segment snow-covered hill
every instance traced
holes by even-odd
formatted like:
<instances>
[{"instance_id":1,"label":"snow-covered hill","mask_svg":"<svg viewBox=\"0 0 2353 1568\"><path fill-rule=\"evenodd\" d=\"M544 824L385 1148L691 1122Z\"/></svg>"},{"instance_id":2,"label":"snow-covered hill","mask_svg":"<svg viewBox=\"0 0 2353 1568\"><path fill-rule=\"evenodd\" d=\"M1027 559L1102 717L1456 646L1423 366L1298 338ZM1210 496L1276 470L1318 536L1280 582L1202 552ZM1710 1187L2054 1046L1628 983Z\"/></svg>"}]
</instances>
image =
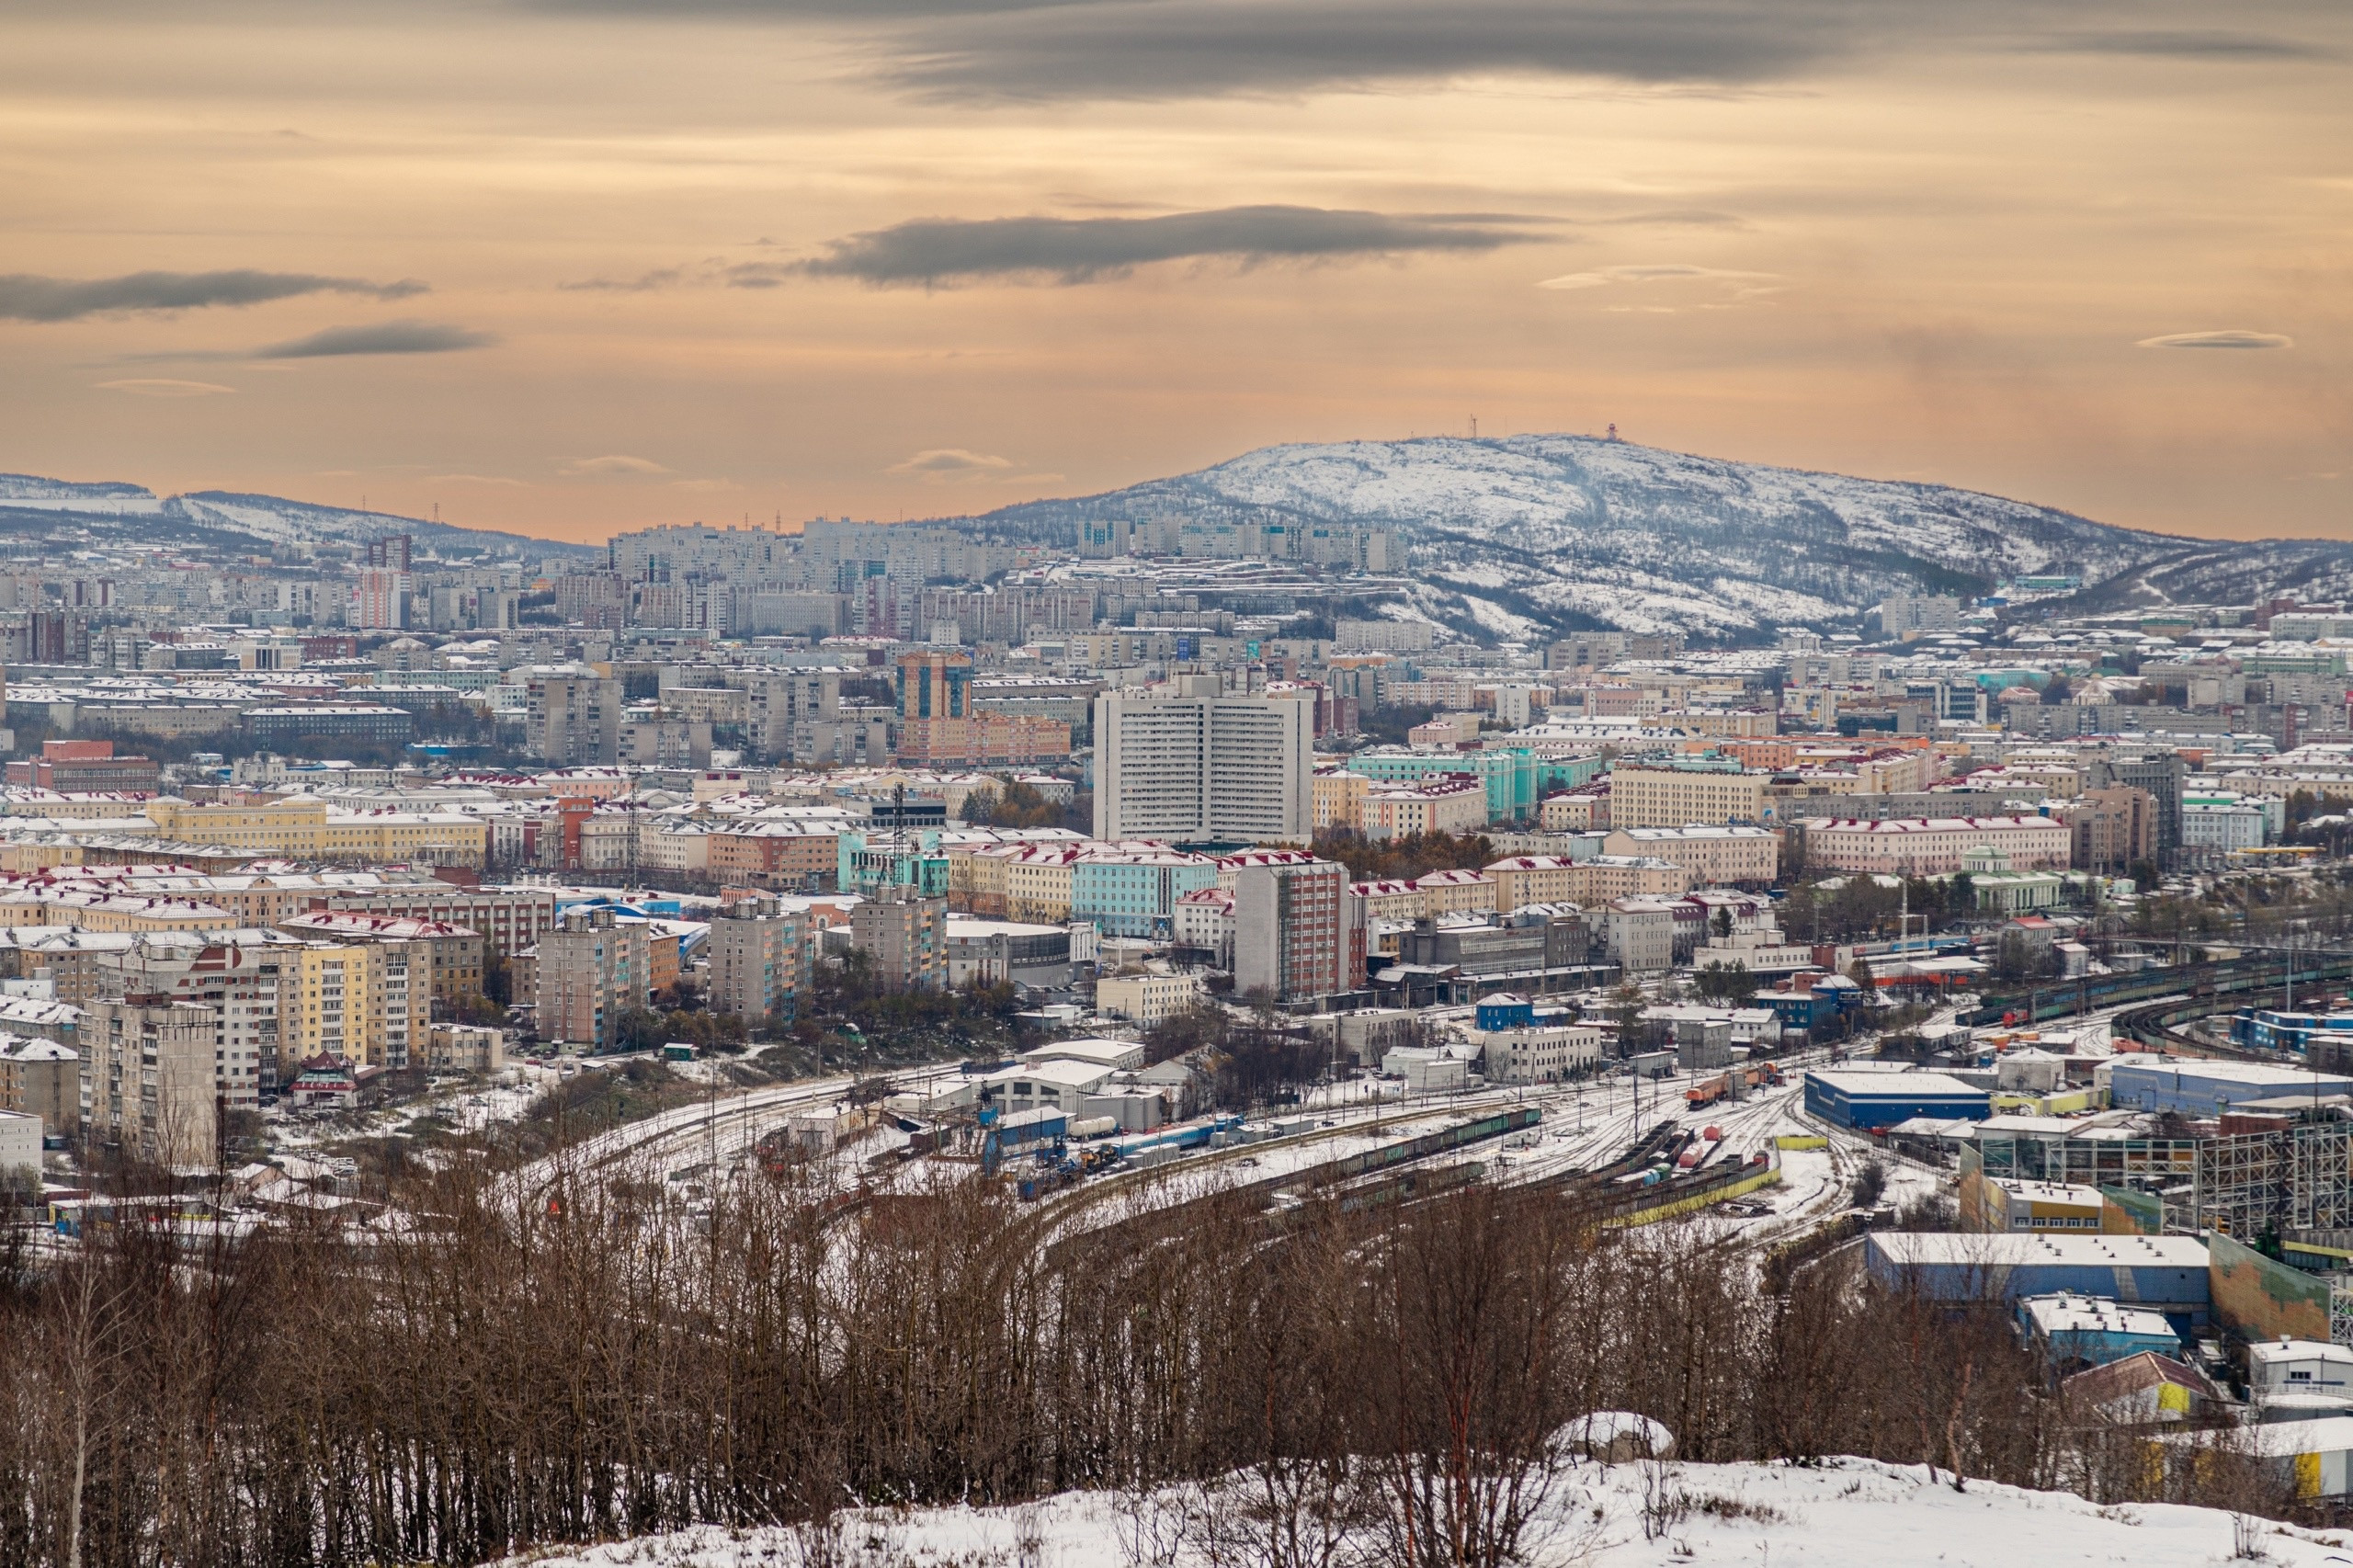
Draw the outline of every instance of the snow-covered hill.
<instances>
[{"instance_id":1,"label":"snow-covered hill","mask_svg":"<svg viewBox=\"0 0 2353 1568\"><path fill-rule=\"evenodd\" d=\"M111 516L160 514L165 503L145 486L116 483L82 483L19 474L0 474L0 508L82 512Z\"/></svg>"},{"instance_id":2,"label":"snow-covered hill","mask_svg":"<svg viewBox=\"0 0 2353 1568\"><path fill-rule=\"evenodd\" d=\"M40 532L77 524L104 538L164 543L200 542L210 547L234 547L244 540L267 548L345 544L401 532L410 534L419 546L455 547L467 551L524 549L535 555L585 553L583 547L502 532L471 529L401 515L320 506L267 495L210 491L160 498L147 487L125 483L85 483L16 474L0 474L0 532Z\"/></svg>"},{"instance_id":3,"label":"snow-covered hill","mask_svg":"<svg viewBox=\"0 0 2353 1568\"><path fill-rule=\"evenodd\" d=\"M1271 447L1190 474L1086 498L1010 507L983 520L995 526L1071 527L1085 519L1189 517L1393 525L1413 541L1416 607L1446 622L1495 636L1527 637L1588 625L1735 635L1790 622L1847 622L1891 593L1983 593L2018 574L2072 572L2090 585L2152 570L2204 546L2199 541L2108 526L2061 511L1948 486L1871 480L1725 461L1589 437L1533 435L1495 439L1433 438ZM2261 574L2268 547L2239 548L2247 571ZM2297 548L2353 561L2346 547L2293 541ZM2138 593L2161 599L2172 591L2158 573Z\"/></svg>"},{"instance_id":4,"label":"snow-covered hill","mask_svg":"<svg viewBox=\"0 0 2353 1568\"><path fill-rule=\"evenodd\" d=\"M2132 1564L2132 1568L2217 1568L2234 1555L2231 1515L2167 1504L2099 1507L2076 1496L1971 1482L1963 1492L1933 1483L1921 1469L1836 1458L1815 1469L1748 1464L1673 1466L1667 1483L1688 1505L1654 1540L1644 1528L1643 1477L1638 1465L1586 1466L1552 1503L1550 1528L1528 1555L1530 1563L1572 1568L2013 1568L2066 1563ZM778 1528L693 1530L529 1557L533 1568L1195 1568L1199 1555L1149 1550L1166 1543L1167 1512L1123 1508L1115 1494L1080 1492L1015 1509L950 1508L858 1515L824 1540ZM2264 1526L2259 1543L2273 1568L2311 1568L2353 1561L2340 1543L2353 1534ZM1139 1517L1164 1528L1138 1531Z\"/></svg>"}]
</instances>

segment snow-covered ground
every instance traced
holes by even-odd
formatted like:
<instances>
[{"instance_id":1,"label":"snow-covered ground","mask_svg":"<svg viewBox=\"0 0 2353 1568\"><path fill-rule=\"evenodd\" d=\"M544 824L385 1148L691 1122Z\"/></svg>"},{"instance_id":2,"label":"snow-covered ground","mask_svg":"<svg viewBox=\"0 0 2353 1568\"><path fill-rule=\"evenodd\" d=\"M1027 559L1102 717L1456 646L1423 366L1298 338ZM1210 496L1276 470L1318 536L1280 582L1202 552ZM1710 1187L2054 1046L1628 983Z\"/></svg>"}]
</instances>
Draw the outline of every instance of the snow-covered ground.
<instances>
[{"instance_id":1,"label":"snow-covered ground","mask_svg":"<svg viewBox=\"0 0 2353 1568\"><path fill-rule=\"evenodd\" d=\"M1888 1568L1898 1563L1976 1568L2093 1562L2143 1568L2211 1568L2234 1557L2233 1517L2221 1511L2169 1505L2096 1506L2079 1497L1972 1482L1963 1492L1930 1480L1925 1470L1847 1458L1808 1468L1759 1464L1667 1465L1663 1478L1689 1506L1660 1532L1645 1529L1644 1465L1581 1465L1551 1502L1541 1539L1527 1555L1533 1568ZM1131 1514L1116 1494L1086 1492L1015 1508L870 1511L846 1520L830 1551L811 1551L810 1538L784 1528L698 1529L529 1557L539 1568L820 1568L811 1558L856 1568L1198 1568L1188 1554L1159 1557L1134 1551ZM2353 1534L2264 1524L2259 1540L2267 1560L2280 1568L2353 1562Z\"/></svg>"}]
</instances>

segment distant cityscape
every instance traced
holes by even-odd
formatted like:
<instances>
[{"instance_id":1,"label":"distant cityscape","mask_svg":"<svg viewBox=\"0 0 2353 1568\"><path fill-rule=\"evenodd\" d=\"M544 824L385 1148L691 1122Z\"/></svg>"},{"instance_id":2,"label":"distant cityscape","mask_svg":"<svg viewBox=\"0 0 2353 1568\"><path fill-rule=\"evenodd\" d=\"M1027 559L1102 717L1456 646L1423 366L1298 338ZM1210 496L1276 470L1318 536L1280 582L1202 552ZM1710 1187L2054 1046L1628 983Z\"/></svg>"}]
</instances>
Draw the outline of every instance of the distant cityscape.
<instances>
[{"instance_id":1,"label":"distant cityscape","mask_svg":"<svg viewBox=\"0 0 2353 1568\"><path fill-rule=\"evenodd\" d=\"M356 1151L382 1131L457 1116L482 1137L587 1079L652 1073L630 1149L703 1183L788 1155L1004 1174L1030 1202L1161 1167L1229 1170L1246 1148L1404 1106L1448 1108L1369 1145L1401 1165L1557 1123L1541 1182L1614 1224L1702 1211L1739 1227L1769 1273L1854 1245L1882 1289L1959 1299L1994 1245L2020 1334L2089 1397L2281 1418L2285 1369L2353 1358L2353 1017L2340 858L2353 832L2352 610L2296 601L2080 611L2072 574L2026 576L1986 597L1893 596L1858 622L1785 627L1744 645L1602 628L1535 642L1469 635L1409 608L1410 546L1385 529L1085 526L1061 544L956 527L813 521L804 530L660 527L538 562L388 534L292 562L62 548L0 574L9 753L0 828L0 1155L63 1234L112 1208L108 1172L178 1171L186 1201L265 1223L391 1187ZM696 1108L688 1072L742 1098ZM2291 1347L2233 1361L2229 1335Z\"/></svg>"}]
</instances>

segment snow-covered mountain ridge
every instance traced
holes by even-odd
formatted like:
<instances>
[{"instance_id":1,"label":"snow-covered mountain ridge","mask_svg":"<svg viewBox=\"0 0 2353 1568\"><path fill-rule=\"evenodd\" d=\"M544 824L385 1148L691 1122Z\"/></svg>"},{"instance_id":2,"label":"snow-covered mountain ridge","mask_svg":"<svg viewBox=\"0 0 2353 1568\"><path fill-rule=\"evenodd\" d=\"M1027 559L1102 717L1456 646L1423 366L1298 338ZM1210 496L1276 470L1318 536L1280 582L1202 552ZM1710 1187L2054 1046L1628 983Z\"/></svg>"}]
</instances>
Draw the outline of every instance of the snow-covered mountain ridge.
<instances>
[{"instance_id":1,"label":"snow-covered mountain ridge","mask_svg":"<svg viewBox=\"0 0 2353 1568\"><path fill-rule=\"evenodd\" d=\"M242 540L267 548L348 544L390 534L407 533L419 544L484 550L521 547L540 554L582 553L583 547L369 510L327 506L272 496L215 491L161 496L144 486L117 483L77 483L21 474L0 474L0 533L44 533L78 527L104 539L162 543L200 541L217 548L236 548Z\"/></svg>"},{"instance_id":2,"label":"snow-covered mountain ridge","mask_svg":"<svg viewBox=\"0 0 2353 1568\"><path fill-rule=\"evenodd\" d=\"M1596 437L1534 435L1489 439L1433 438L1267 447L1201 471L1090 497L1009 507L977 521L995 526L1072 527L1083 520L1161 517L1340 523L1397 528L1414 546L1412 601L1435 619L1493 636L1529 637L1593 625L1738 636L1789 623L1847 623L1892 593L1985 593L2018 574L2074 574L2088 587L2130 580L2140 597L2238 597L2239 578L2345 574L2353 564L2346 546L2301 540L2233 545L2222 562L2213 543L2114 527L2059 510L1945 485L1873 480L1716 460ZM2214 568L2215 594L2165 575L2167 563L2200 559Z\"/></svg>"}]
</instances>

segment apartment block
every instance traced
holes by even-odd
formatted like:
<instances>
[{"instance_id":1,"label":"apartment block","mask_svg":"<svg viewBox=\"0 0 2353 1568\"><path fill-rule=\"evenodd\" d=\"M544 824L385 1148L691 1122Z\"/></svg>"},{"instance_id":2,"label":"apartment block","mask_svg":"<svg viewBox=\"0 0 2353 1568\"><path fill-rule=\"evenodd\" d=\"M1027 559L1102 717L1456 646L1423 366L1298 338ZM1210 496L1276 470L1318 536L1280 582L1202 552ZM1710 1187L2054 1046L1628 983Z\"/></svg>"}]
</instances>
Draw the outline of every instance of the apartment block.
<instances>
[{"instance_id":1,"label":"apartment block","mask_svg":"<svg viewBox=\"0 0 2353 1568\"><path fill-rule=\"evenodd\" d=\"M1609 825L1618 829L1760 822L1764 818L1767 773L1736 768L1679 768L1621 764L1611 771L1608 810Z\"/></svg>"},{"instance_id":2,"label":"apartment block","mask_svg":"<svg viewBox=\"0 0 2353 1568\"><path fill-rule=\"evenodd\" d=\"M926 897L913 888L883 887L860 902L852 911L852 945L869 955L876 980L887 990L904 990L941 986L947 983L947 899Z\"/></svg>"},{"instance_id":3,"label":"apartment block","mask_svg":"<svg viewBox=\"0 0 2353 1568\"><path fill-rule=\"evenodd\" d=\"M710 980L707 1005L711 1010L742 1017L749 1024L767 1020L790 1021L806 986L808 958L802 922L798 915L783 911L773 898L741 899L722 908L711 922L710 937Z\"/></svg>"},{"instance_id":4,"label":"apartment block","mask_svg":"<svg viewBox=\"0 0 2353 1568\"><path fill-rule=\"evenodd\" d=\"M534 966L538 1031L541 1039L592 1051L609 1051L617 1043L620 1015L628 1009L645 1006L651 992L652 952L649 929L643 922L617 920L611 909L567 911L538 944Z\"/></svg>"},{"instance_id":5,"label":"apartment block","mask_svg":"<svg viewBox=\"0 0 2353 1568\"><path fill-rule=\"evenodd\" d=\"M70 1134L80 1125L80 1054L74 1049L48 1040L15 1039L0 1051L0 1109L39 1118L45 1130Z\"/></svg>"},{"instance_id":6,"label":"apartment block","mask_svg":"<svg viewBox=\"0 0 2353 1568\"><path fill-rule=\"evenodd\" d=\"M1297 864L1244 865L1234 875L1235 993L1242 996L1263 988L1283 1000L1326 995L1345 989L1342 899L1347 887L1347 869L1338 863L1317 859Z\"/></svg>"},{"instance_id":7,"label":"apartment block","mask_svg":"<svg viewBox=\"0 0 2353 1568\"><path fill-rule=\"evenodd\" d=\"M1654 858L1683 867L1699 885L1770 886L1778 873L1781 835L1766 828L1744 825L1696 825L1688 827L1614 828L1602 842L1606 855Z\"/></svg>"},{"instance_id":8,"label":"apartment block","mask_svg":"<svg viewBox=\"0 0 2353 1568\"><path fill-rule=\"evenodd\" d=\"M618 761L622 693L620 682L590 672L533 672L526 684L527 706L526 746L533 755L557 767L614 764Z\"/></svg>"},{"instance_id":9,"label":"apartment block","mask_svg":"<svg viewBox=\"0 0 2353 1568\"><path fill-rule=\"evenodd\" d=\"M85 1136L146 1161L180 1168L214 1165L217 1143L213 1018L209 1009L191 1004L143 997L93 1002L85 1019L81 1084L81 1118Z\"/></svg>"}]
</instances>

